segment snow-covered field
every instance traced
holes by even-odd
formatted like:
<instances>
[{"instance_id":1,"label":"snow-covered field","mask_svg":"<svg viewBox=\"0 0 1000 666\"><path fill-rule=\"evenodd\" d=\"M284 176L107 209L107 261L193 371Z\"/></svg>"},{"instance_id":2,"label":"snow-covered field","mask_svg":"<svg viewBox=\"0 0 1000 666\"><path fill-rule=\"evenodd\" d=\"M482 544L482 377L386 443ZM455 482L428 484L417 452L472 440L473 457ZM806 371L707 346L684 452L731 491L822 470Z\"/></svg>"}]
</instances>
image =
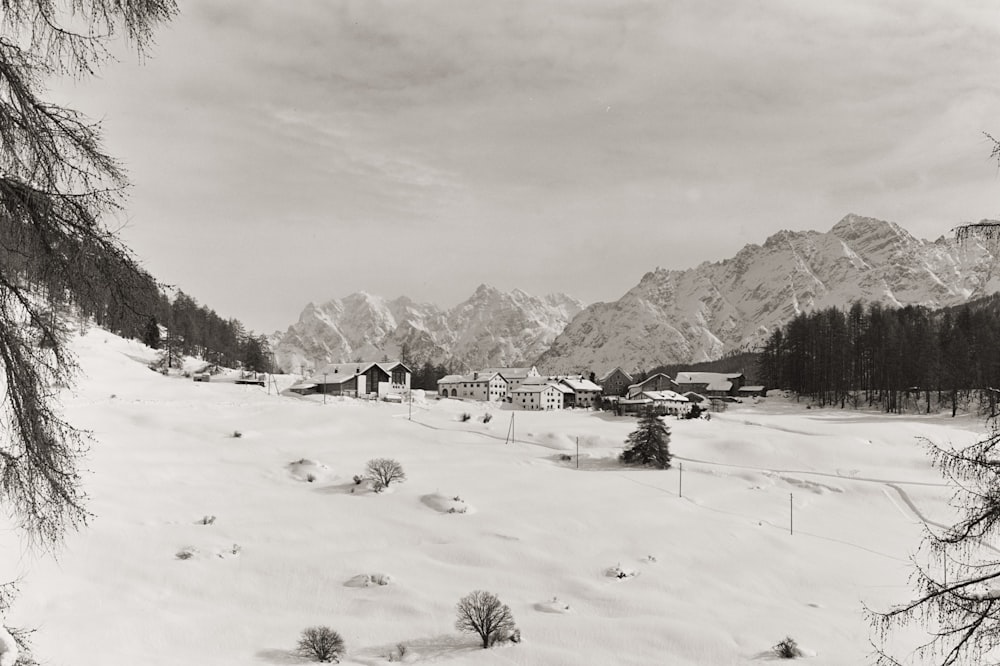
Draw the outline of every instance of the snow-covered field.
<instances>
[{"instance_id":1,"label":"snow-covered field","mask_svg":"<svg viewBox=\"0 0 1000 666\"><path fill-rule=\"evenodd\" d=\"M622 469L614 459L636 421L587 412L515 413L515 444L505 444L512 412L497 411L483 424L484 405L432 400L409 405L277 396L261 388L163 377L144 367L153 352L96 329L75 342L85 374L64 401L67 419L95 434L84 477L94 517L88 528L70 536L57 558L27 550L13 529L4 530L0 552L5 581L22 575L21 594L6 624L36 628L35 656L54 666L299 663L290 653L304 627L327 624L343 634L349 652L343 663L381 665L400 642L408 647L405 663L565 665L750 664L769 659L768 648L789 635L808 653L807 664L865 664L871 651L862 604L883 608L908 596L909 555L918 545L923 520L950 521L949 492L928 462L919 438L965 445L982 431L978 420L813 410L777 400L741 405L708 421L671 421L674 470ZM511 607L524 643L483 651L477 638L454 630L456 601L475 588L492 591ZM384 493L367 492L351 480L375 456L400 460L408 479ZM795 532L789 535L790 498Z\"/></svg>"}]
</instances>

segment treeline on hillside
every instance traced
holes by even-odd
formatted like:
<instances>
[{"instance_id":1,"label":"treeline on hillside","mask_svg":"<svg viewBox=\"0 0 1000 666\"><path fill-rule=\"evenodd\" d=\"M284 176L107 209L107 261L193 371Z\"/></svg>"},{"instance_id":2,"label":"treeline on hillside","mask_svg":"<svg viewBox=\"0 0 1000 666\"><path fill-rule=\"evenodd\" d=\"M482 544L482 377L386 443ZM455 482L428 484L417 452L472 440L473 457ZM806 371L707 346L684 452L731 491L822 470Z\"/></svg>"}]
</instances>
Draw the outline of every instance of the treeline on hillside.
<instances>
[{"instance_id":1,"label":"treeline on hillside","mask_svg":"<svg viewBox=\"0 0 1000 666\"><path fill-rule=\"evenodd\" d=\"M982 405L995 415L1000 381L1000 345L996 344L1000 327L1000 299L990 298L935 312L920 306L893 307L855 304L846 311L834 308L799 315L771 335L760 354L760 376L766 386L787 388L822 405L877 405L887 412L901 412L908 408L930 412L932 402L950 405L953 417L959 406L977 394Z\"/></svg>"},{"instance_id":2,"label":"treeline on hillside","mask_svg":"<svg viewBox=\"0 0 1000 666\"><path fill-rule=\"evenodd\" d=\"M16 238L6 244L3 232L6 226L0 230L0 258L4 263L4 275L16 280L28 293L44 294L51 307L49 314L54 322L60 313L70 312L79 317L92 318L98 326L127 338L138 339L156 349L164 349L166 362L173 366L181 355L198 356L212 363L262 372L270 370L271 356L267 338L247 331L241 322L235 319L224 319L180 290L171 300L148 273L128 272L124 263L121 272L107 265L117 257L101 255L101 270L86 271L88 252L79 251L78 267L81 271L83 287L70 297L60 287L59 276L52 274L51 266L37 259L33 254L14 251ZM120 274L129 284L112 284L106 276ZM127 291L128 299L122 298L122 291ZM161 334L160 325L166 329L166 335Z\"/></svg>"}]
</instances>

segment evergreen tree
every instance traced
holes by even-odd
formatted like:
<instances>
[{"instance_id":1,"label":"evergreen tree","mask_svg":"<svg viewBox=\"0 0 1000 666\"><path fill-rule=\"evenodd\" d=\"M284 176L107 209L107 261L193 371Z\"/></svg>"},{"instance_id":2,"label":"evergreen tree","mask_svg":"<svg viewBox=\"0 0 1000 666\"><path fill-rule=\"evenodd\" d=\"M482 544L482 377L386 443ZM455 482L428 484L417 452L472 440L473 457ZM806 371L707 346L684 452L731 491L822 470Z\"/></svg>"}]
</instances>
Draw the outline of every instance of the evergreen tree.
<instances>
[{"instance_id":1,"label":"evergreen tree","mask_svg":"<svg viewBox=\"0 0 1000 666\"><path fill-rule=\"evenodd\" d=\"M666 469L670 467L671 455L669 449L670 431L660 418L652 415L648 415L641 418L637 429L626 438L626 447L621 456L622 461L629 464L638 464L656 467L660 469Z\"/></svg>"},{"instance_id":2,"label":"evergreen tree","mask_svg":"<svg viewBox=\"0 0 1000 666\"><path fill-rule=\"evenodd\" d=\"M151 317L148 322L143 334L142 342L153 349L159 349L161 341L161 337L158 323L155 317Z\"/></svg>"}]
</instances>

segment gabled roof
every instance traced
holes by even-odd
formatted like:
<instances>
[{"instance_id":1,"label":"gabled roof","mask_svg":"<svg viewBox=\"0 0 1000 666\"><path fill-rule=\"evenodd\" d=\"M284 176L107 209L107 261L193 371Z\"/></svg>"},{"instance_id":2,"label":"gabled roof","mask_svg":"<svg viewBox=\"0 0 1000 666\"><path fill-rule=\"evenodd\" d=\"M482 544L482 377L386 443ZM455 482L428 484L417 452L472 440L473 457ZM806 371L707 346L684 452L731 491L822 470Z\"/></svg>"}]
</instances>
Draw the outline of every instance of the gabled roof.
<instances>
[{"instance_id":1,"label":"gabled roof","mask_svg":"<svg viewBox=\"0 0 1000 666\"><path fill-rule=\"evenodd\" d=\"M602 375L598 380L598 382L602 383L608 379L613 374L617 371L621 373L626 377L628 381L632 381L632 376L621 368L620 367L616 367Z\"/></svg>"},{"instance_id":2,"label":"gabled roof","mask_svg":"<svg viewBox=\"0 0 1000 666\"><path fill-rule=\"evenodd\" d=\"M642 381L631 385L627 388L631 389L641 387L655 379L659 377L663 377L667 379L670 383L677 383L667 375L664 373L656 373Z\"/></svg>"},{"instance_id":3,"label":"gabled roof","mask_svg":"<svg viewBox=\"0 0 1000 666\"><path fill-rule=\"evenodd\" d=\"M550 383L549 385L556 389L564 395L573 393L573 389L563 384L555 383Z\"/></svg>"},{"instance_id":4,"label":"gabled roof","mask_svg":"<svg viewBox=\"0 0 1000 666\"><path fill-rule=\"evenodd\" d=\"M519 393L523 392L530 393L541 393L553 388L561 392L556 384L545 384L541 385L537 384L531 384L529 385L522 385L511 392L514 393Z\"/></svg>"},{"instance_id":5,"label":"gabled roof","mask_svg":"<svg viewBox=\"0 0 1000 666\"><path fill-rule=\"evenodd\" d=\"M602 391L602 388L596 384L585 379L562 379L561 383L569 387L574 391Z\"/></svg>"},{"instance_id":6,"label":"gabled roof","mask_svg":"<svg viewBox=\"0 0 1000 666\"><path fill-rule=\"evenodd\" d=\"M742 377L742 373L724 373L702 372L678 372L676 379L677 383L691 384L698 383L712 383L725 381Z\"/></svg>"},{"instance_id":7,"label":"gabled roof","mask_svg":"<svg viewBox=\"0 0 1000 666\"><path fill-rule=\"evenodd\" d=\"M480 372L463 375L448 375L438 380L438 384L445 383L487 383L499 375L501 379L505 378L499 373L491 373Z\"/></svg>"},{"instance_id":8,"label":"gabled roof","mask_svg":"<svg viewBox=\"0 0 1000 666\"><path fill-rule=\"evenodd\" d=\"M342 383L344 377L350 378L358 374L364 374L373 367L378 367L383 373L390 375L395 368L402 367L406 372L413 373L408 367L400 361L378 362L365 361L350 363L332 363L315 370L312 375L312 379L322 378L325 374L327 383Z\"/></svg>"}]
</instances>

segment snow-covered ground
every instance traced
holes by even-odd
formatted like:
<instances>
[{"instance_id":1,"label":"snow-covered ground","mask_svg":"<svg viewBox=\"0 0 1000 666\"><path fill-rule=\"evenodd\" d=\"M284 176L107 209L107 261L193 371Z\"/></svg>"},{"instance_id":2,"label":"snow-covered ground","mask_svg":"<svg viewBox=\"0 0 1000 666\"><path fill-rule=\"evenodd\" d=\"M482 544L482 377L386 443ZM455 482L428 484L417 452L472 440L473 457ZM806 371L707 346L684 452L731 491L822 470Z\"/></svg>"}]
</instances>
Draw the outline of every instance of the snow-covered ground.
<instances>
[{"instance_id":1,"label":"snow-covered ground","mask_svg":"<svg viewBox=\"0 0 1000 666\"><path fill-rule=\"evenodd\" d=\"M483 404L430 400L407 405L279 396L262 388L164 377L146 368L152 351L93 329L75 343L85 374L65 401L66 417L95 436L83 476L94 517L88 528L70 536L57 559L25 549L14 530L5 528L0 545L4 581L22 575L21 594L5 623L36 628L35 655L53 666L299 663L290 653L304 627L327 624L343 634L349 652L343 663L382 664L401 642L409 663L563 665L750 664L769 659L768 649L786 636L794 637L812 664L863 664L871 651L862 604L883 608L908 596L909 557L921 538L921 520L949 522L948 491L929 464L919 437L960 445L973 441L982 429L977 420L813 410L777 400L741 405L708 421L669 421L676 465L667 471L622 468L614 459L635 420L585 412L515 413L513 443L506 443L512 412L495 410L488 424ZM478 638L454 630L456 602L473 589L491 590L510 606L524 639L521 644L481 651ZM375 456L400 460L408 479L376 495L351 480ZM794 513L794 534L789 534L790 499Z\"/></svg>"}]
</instances>

